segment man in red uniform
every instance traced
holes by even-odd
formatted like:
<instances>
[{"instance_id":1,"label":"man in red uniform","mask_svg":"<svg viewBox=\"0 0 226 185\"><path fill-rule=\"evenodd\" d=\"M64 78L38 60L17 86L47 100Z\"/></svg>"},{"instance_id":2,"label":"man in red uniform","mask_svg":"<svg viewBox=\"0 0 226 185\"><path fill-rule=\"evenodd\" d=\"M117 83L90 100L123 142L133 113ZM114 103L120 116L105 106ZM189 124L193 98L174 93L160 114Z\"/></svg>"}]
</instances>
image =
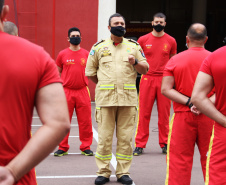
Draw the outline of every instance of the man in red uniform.
<instances>
[{"instance_id":1,"label":"man in red uniform","mask_svg":"<svg viewBox=\"0 0 226 185\"><path fill-rule=\"evenodd\" d=\"M200 158L204 177L205 176L206 154L208 149L211 133L213 126L213 120L202 114L193 114L190 109L192 106L190 99L194 83L202 62L210 53L203 47L207 40L207 32L205 26L196 22L190 26L187 33L186 42L189 49L176 55L170 59L166 66L163 74L162 87L162 94L173 101L175 115L173 120L170 124L167 159L167 171L165 185L190 185L191 173L193 161L194 150L195 142L197 144L201 157Z\"/></svg>"},{"instance_id":2,"label":"man in red uniform","mask_svg":"<svg viewBox=\"0 0 226 185\"><path fill-rule=\"evenodd\" d=\"M0 104L0 165L0 185L37 185L35 174L34 166L44 159L58 144L65 136L70 129L70 125L68 117L68 113L66 100L60 78L55 63L47 53L40 47L22 38L13 36L3 32L3 21L8 11L8 6L3 6L4 1L0 0L0 53L1 57L0 64L0 95L1 99ZM43 126L31 137L31 125L34 106L36 106L37 111L42 122Z\"/></svg>"},{"instance_id":3,"label":"man in red uniform","mask_svg":"<svg viewBox=\"0 0 226 185\"><path fill-rule=\"evenodd\" d=\"M202 112L209 117L215 121L213 130L209 146L208 156L207 157L206 174L205 185L221 185L226 184L226 152L226 115L226 80L225 76L226 68L226 60L225 62L226 54L226 47L224 46L214 52L205 59L201 67L196 80L192 94L191 102ZM207 95L211 90L215 86L216 99L214 104L208 99Z\"/></svg>"},{"instance_id":4,"label":"man in red uniform","mask_svg":"<svg viewBox=\"0 0 226 185\"><path fill-rule=\"evenodd\" d=\"M162 76L164 68L170 57L176 54L177 50L177 45L175 39L163 31L166 24L166 16L162 13L158 13L153 16L152 27L153 25L153 31L150 33L139 38L138 42L142 48L149 64L149 70L147 74L142 76L140 81L139 104L139 115L138 122L135 139L135 143L136 147L133 154L137 156L142 154L143 150L146 146L148 140L149 134L149 123L153 105L156 99L157 103L158 117L159 141L159 144L162 149L162 153L166 153L167 146L167 142L169 127L169 122L171 102L168 98L164 97L161 93L161 86Z\"/></svg>"},{"instance_id":5,"label":"man in red uniform","mask_svg":"<svg viewBox=\"0 0 226 185\"><path fill-rule=\"evenodd\" d=\"M87 88L88 83L88 79L85 75L85 69L87 60L89 53L88 51L80 47L81 38L81 34L79 28L73 27L68 30L68 40L70 43L70 47L65 49L60 52L56 60L57 65L63 81L63 85L67 100L69 112L70 119L71 121L74 110L75 109L77 117L79 128L79 135L81 143L80 148L82 154L88 156L92 156L93 152L90 150L90 146L92 143L93 134L92 130L91 109L91 102L88 87ZM68 135L63 139L59 145L59 149L54 153L54 156L60 156L67 155L70 146L68 145L69 132Z\"/></svg>"}]
</instances>

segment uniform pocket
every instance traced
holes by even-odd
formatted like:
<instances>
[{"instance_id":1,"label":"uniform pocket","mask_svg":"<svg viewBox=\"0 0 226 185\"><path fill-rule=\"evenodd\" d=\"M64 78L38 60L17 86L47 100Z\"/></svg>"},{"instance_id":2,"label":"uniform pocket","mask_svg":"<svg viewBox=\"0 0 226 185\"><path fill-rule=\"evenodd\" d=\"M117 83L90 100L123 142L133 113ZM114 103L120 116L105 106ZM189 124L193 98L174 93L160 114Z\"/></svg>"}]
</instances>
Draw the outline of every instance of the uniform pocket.
<instances>
[{"instance_id":1,"label":"uniform pocket","mask_svg":"<svg viewBox=\"0 0 226 185\"><path fill-rule=\"evenodd\" d=\"M95 114L95 119L98 124L102 123L101 122L101 107L96 107Z\"/></svg>"},{"instance_id":2,"label":"uniform pocket","mask_svg":"<svg viewBox=\"0 0 226 185\"><path fill-rule=\"evenodd\" d=\"M96 94L97 100L99 104L104 105L109 104L109 101L114 101L115 97L115 85L113 84L101 84L96 87L97 89Z\"/></svg>"},{"instance_id":3,"label":"uniform pocket","mask_svg":"<svg viewBox=\"0 0 226 185\"><path fill-rule=\"evenodd\" d=\"M136 70L134 69L133 65L131 65L128 61L128 56L126 57L122 57L122 62L123 60L122 64L123 66L122 67L123 71L122 71L124 75L129 75Z\"/></svg>"},{"instance_id":4,"label":"uniform pocket","mask_svg":"<svg viewBox=\"0 0 226 185\"><path fill-rule=\"evenodd\" d=\"M98 79L107 80L111 79L114 75L115 69L114 62L112 60L112 56L104 56L106 57L102 57L100 60L99 65L99 69L97 73L98 77Z\"/></svg>"},{"instance_id":5,"label":"uniform pocket","mask_svg":"<svg viewBox=\"0 0 226 185\"><path fill-rule=\"evenodd\" d=\"M100 60L100 67L101 67L106 70L109 71L113 71L114 69L113 63L112 60L112 56L104 56L106 57L102 57Z\"/></svg>"},{"instance_id":6,"label":"uniform pocket","mask_svg":"<svg viewBox=\"0 0 226 185\"><path fill-rule=\"evenodd\" d=\"M125 100L128 100L132 102L137 102L137 94L136 85L134 84L124 84L124 90Z\"/></svg>"}]
</instances>

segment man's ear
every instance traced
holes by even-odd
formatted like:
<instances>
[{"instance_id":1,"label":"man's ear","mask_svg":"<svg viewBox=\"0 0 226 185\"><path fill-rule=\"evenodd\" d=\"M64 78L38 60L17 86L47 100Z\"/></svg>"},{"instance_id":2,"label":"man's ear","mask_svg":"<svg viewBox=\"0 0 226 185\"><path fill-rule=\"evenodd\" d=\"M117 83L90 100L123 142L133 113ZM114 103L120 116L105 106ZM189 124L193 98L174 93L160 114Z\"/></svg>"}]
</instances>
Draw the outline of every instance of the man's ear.
<instances>
[{"instance_id":1,"label":"man's ear","mask_svg":"<svg viewBox=\"0 0 226 185\"><path fill-rule=\"evenodd\" d=\"M111 27L109 25L108 28L109 32L111 29Z\"/></svg>"},{"instance_id":2,"label":"man's ear","mask_svg":"<svg viewBox=\"0 0 226 185\"><path fill-rule=\"evenodd\" d=\"M8 5L4 5L2 9L1 17L1 21L2 23L5 19L7 14L8 14L9 10L9 6Z\"/></svg>"},{"instance_id":3,"label":"man's ear","mask_svg":"<svg viewBox=\"0 0 226 185\"><path fill-rule=\"evenodd\" d=\"M206 36L204 44L205 43L206 43L208 39L208 36Z\"/></svg>"},{"instance_id":4,"label":"man's ear","mask_svg":"<svg viewBox=\"0 0 226 185\"><path fill-rule=\"evenodd\" d=\"M190 41L188 36L186 36L186 43L189 43Z\"/></svg>"}]
</instances>

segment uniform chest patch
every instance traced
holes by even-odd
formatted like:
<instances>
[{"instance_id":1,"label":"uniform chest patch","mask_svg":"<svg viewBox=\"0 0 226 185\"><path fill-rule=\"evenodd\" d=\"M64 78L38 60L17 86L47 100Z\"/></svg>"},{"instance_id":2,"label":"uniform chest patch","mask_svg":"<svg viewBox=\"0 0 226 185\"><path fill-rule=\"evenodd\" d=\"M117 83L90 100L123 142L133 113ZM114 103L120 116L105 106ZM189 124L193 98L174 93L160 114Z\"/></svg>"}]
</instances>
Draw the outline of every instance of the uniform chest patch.
<instances>
[{"instance_id":1,"label":"uniform chest patch","mask_svg":"<svg viewBox=\"0 0 226 185\"><path fill-rule=\"evenodd\" d=\"M130 53L131 52L131 48L127 48L127 52Z\"/></svg>"},{"instance_id":2,"label":"uniform chest patch","mask_svg":"<svg viewBox=\"0 0 226 185\"><path fill-rule=\"evenodd\" d=\"M146 44L146 48L149 49L152 47L152 44Z\"/></svg>"},{"instance_id":3,"label":"uniform chest patch","mask_svg":"<svg viewBox=\"0 0 226 185\"><path fill-rule=\"evenodd\" d=\"M168 49L168 44L164 44L163 49L163 51L166 51L167 53Z\"/></svg>"},{"instance_id":4,"label":"uniform chest patch","mask_svg":"<svg viewBox=\"0 0 226 185\"><path fill-rule=\"evenodd\" d=\"M101 57L110 56L111 56L111 53L109 49L107 48L109 47L104 47L102 52Z\"/></svg>"},{"instance_id":5,"label":"uniform chest patch","mask_svg":"<svg viewBox=\"0 0 226 185\"><path fill-rule=\"evenodd\" d=\"M74 59L67 59L66 61L66 65L68 65L75 64L75 63Z\"/></svg>"},{"instance_id":6,"label":"uniform chest patch","mask_svg":"<svg viewBox=\"0 0 226 185\"><path fill-rule=\"evenodd\" d=\"M86 59L85 58L81 58L81 62L80 62L82 66L86 66Z\"/></svg>"}]
</instances>

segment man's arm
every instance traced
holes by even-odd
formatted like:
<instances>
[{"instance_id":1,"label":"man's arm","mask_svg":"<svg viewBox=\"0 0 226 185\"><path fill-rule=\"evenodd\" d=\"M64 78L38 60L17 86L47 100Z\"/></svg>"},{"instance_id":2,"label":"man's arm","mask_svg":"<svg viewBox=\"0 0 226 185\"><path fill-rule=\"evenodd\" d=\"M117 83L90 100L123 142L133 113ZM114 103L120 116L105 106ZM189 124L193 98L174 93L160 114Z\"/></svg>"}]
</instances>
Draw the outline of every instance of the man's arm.
<instances>
[{"instance_id":1,"label":"man's arm","mask_svg":"<svg viewBox=\"0 0 226 185\"><path fill-rule=\"evenodd\" d=\"M39 89L36 96L36 106L40 119L43 124L32 137L21 152L6 166L12 174L17 182L22 176L28 172L46 157L48 156L50 152L54 150L54 149L70 130L70 125L68 109L66 100L63 88L60 83L53 83ZM39 152L41 148L42 152Z\"/></svg>"},{"instance_id":2,"label":"man's arm","mask_svg":"<svg viewBox=\"0 0 226 185\"><path fill-rule=\"evenodd\" d=\"M94 82L96 85L98 83L98 79L96 74L95 76L88 76L88 78Z\"/></svg>"},{"instance_id":3,"label":"man's arm","mask_svg":"<svg viewBox=\"0 0 226 185\"><path fill-rule=\"evenodd\" d=\"M162 94L173 101L184 105L187 103L188 99L188 97L182 94L173 88L174 87L175 79L174 81L174 76L164 76L162 80L161 91Z\"/></svg>"},{"instance_id":4,"label":"man's arm","mask_svg":"<svg viewBox=\"0 0 226 185\"><path fill-rule=\"evenodd\" d=\"M177 54L170 54L169 59L175 55Z\"/></svg>"},{"instance_id":5,"label":"man's arm","mask_svg":"<svg viewBox=\"0 0 226 185\"><path fill-rule=\"evenodd\" d=\"M60 77L61 76L62 70L62 68L58 66L57 66L59 73Z\"/></svg>"},{"instance_id":6,"label":"man's arm","mask_svg":"<svg viewBox=\"0 0 226 185\"><path fill-rule=\"evenodd\" d=\"M129 55L128 57L128 61L132 66L133 64L135 69L138 73L142 74L146 74L148 71L148 65L145 63L144 63L137 61L139 62L135 65L134 66L135 62L135 57L133 55Z\"/></svg>"},{"instance_id":7,"label":"man's arm","mask_svg":"<svg viewBox=\"0 0 226 185\"><path fill-rule=\"evenodd\" d=\"M218 111L214 105L214 104L207 96L213 88L214 84L212 76L200 71L198 74L193 90L191 100L194 105L204 114L223 126L226 127L226 118L223 114Z\"/></svg>"}]
</instances>

